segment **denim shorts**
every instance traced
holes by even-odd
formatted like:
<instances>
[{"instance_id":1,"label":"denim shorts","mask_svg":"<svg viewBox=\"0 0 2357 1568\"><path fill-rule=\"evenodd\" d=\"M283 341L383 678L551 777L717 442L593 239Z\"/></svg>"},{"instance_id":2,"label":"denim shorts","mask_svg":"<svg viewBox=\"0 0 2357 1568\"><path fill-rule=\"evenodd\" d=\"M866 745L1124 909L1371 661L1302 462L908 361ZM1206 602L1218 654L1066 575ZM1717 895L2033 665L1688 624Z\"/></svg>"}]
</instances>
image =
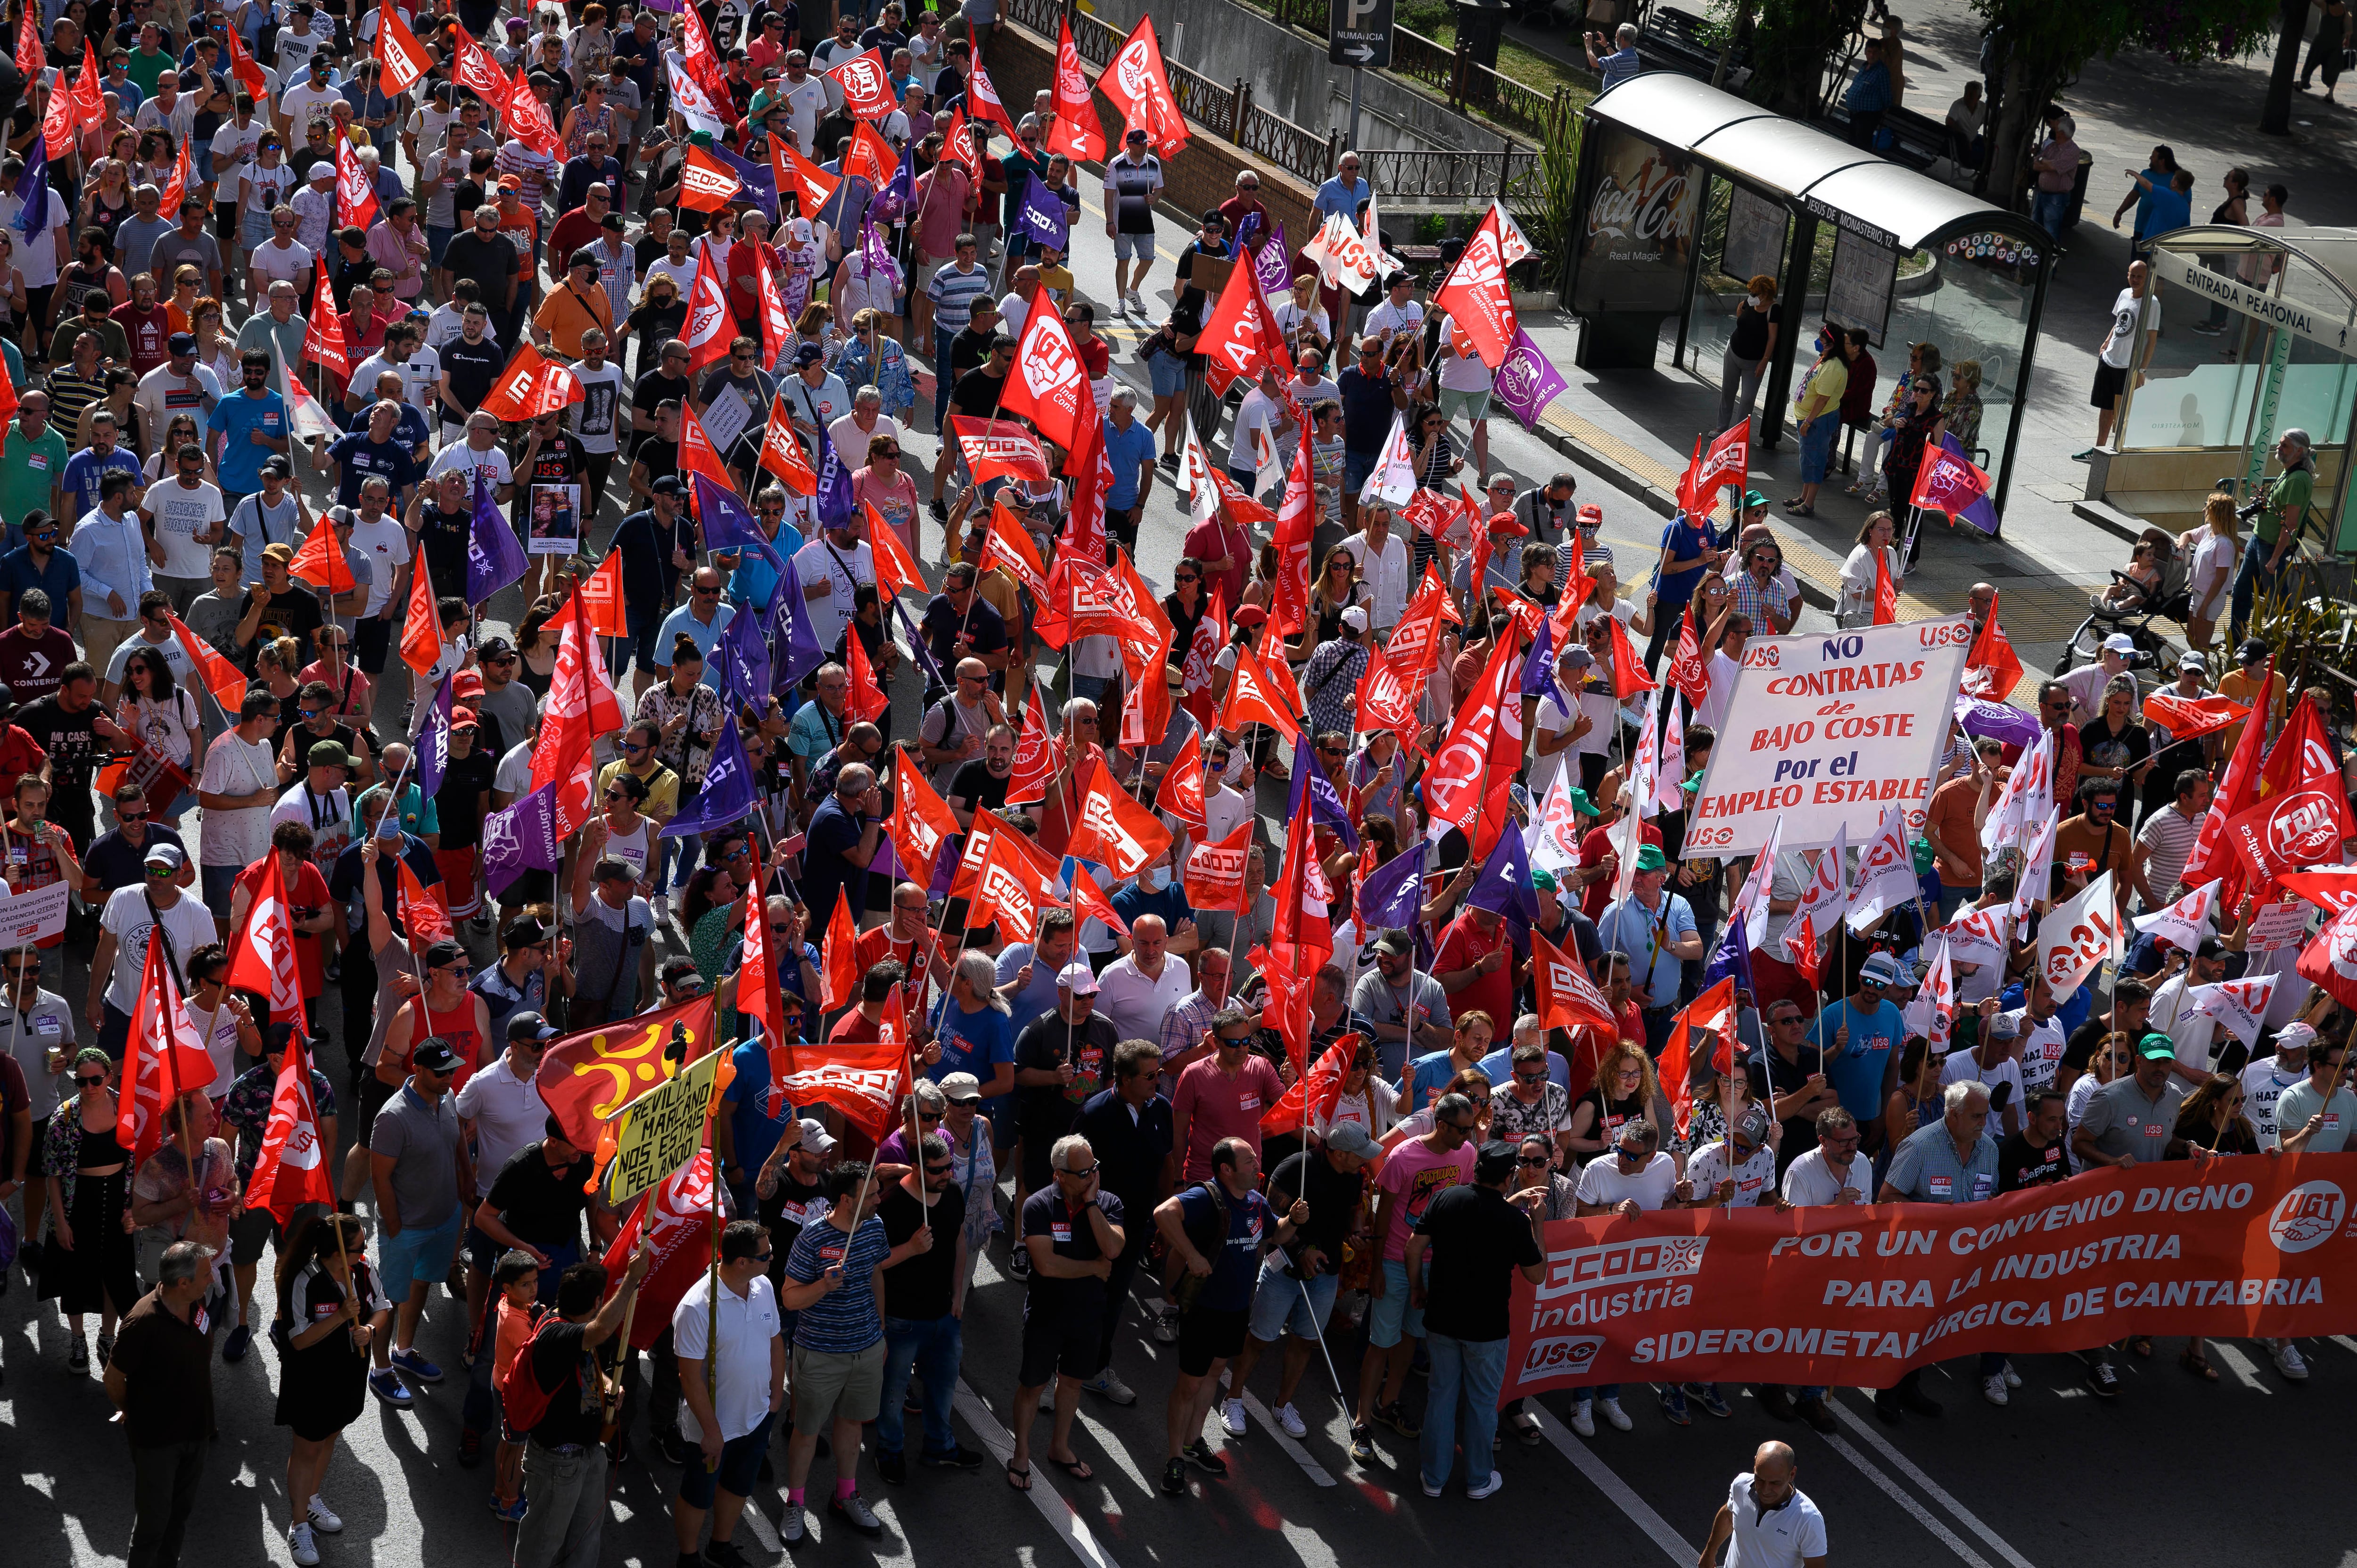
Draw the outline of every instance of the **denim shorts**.
<instances>
[{"instance_id":1,"label":"denim shorts","mask_svg":"<svg viewBox=\"0 0 2357 1568\"><path fill-rule=\"evenodd\" d=\"M1385 1259L1382 1264L1385 1287L1384 1294L1371 1301L1368 1323L1368 1343L1373 1348L1387 1349L1400 1344L1403 1336L1412 1340L1425 1337L1424 1309L1412 1305L1405 1262Z\"/></svg>"},{"instance_id":2,"label":"denim shorts","mask_svg":"<svg viewBox=\"0 0 2357 1568\"><path fill-rule=\"evenodd\" d=\"M1344 461L1343 493L1347 497L1355 497L1373 472L1381 456L1380 452L1362 454L1346 451Z\"/></svg>"},{"instance_id":3,"label":"denim shorts","mask_svg":"<svg viewBox=\"0 0 2357 1568\"><path fill-rule=\"evenodd\" d=\"M404 1228L398 1236L379 1238L379 1273L387 1295L397 1302L404 1296L413 1283L436 1284L448 1277L460 1233L462 1212L457 1208L442 1224L426 1230Z\"/></svg>"},{"instance_id":4,"label":"denim shorts","mask_svg":"<svg viewBox=\"0 0 2357 1568\"><path fill-rule=\"evenodd\" d=\"M777 1414L770 1412L748 1434L724 1442L717 1471L707 1469L700 1458L682 1467L679 1498L689 1506L701 1509L712 1509L717 1490L724 1489L738 1498L749 1496L758 1483L761 1461L767 1452Z\"/></svg>"},{"instance_id":5,"label":"denim shorts","mask_svg":"<svg viewBox=\"0 0 2357 1568\"><path fill-rule=\"evenodd\" d=\"M1157 255L1156 234L1151 231L1142 233L1117 232L1114 237L1116 259L1120 261L1151 263Z\"/></svg>"},{"instance_id":6,"label":"denim shorts","mask_svg":"<svg viewBox=\"0 0 2357 1568\"><path fill-rule=\"evenodd\" d=\"M1307 1282L1286 1275L1281 1256L1273 1255L1263 1264L1251 1309L1249 1337L1265 1344L1275 1342L1285 1331L1302 1340L1319 1337L1338 1294L1339 1276L1328 1271Z\"/></svg>"},{"instance_id":7,"label":"denim shorts","mask_svg":"<svg viewBox=\"0 0 2357 1568\"><path fill-rule=\"evenodd\" d=\"M1186 368L1184 358L1176 355L1157 353L1147 361L1151 392L1157 398L1179 395L1184 389Z\"/></svg>"}]
</instances>

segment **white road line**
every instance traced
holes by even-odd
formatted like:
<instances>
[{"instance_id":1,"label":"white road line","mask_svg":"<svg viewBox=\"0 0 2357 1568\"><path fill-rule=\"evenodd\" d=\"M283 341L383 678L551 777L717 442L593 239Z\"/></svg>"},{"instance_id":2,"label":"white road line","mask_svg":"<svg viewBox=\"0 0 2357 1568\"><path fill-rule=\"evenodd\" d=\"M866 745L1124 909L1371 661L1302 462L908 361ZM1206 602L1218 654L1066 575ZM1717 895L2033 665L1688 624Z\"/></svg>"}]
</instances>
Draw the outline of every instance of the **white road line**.
<instances>
[{"instance_id":1,"label":"white road line","mask_svg":"<svg viewBox=\"0 0 2357 1568\"><path fill-rule=\"evenodd\" d=\"M1936 1482L1865 1420L1837 1401L1826 1402L1843 1422L1910 1480L1996 1552L2013 1568L2032 1568L2032 1564L2004 1539Z\"/></svg>"},{"instance_id":2,"label":"white road line","mask_svg":"<svg viewBox=\"0 0 2357 1568\"><path fill-rule=\"evenodd\" d=\"M2331 1342L2352 1353L2357 1353L2357 1340L2346 1335L2334 1335L2330 1337Z\"/></svg>"},{"instance_id":3,"label":"white road line","mask_svg":"<svg viewBox=\"0 0 2357 1568\"><path fill-rule=\"evenodd\" d=\"M1285 1433L1261 1401L1247 1390L1243 1397L1248 1416L1292 1458L1318 1486L1330 1487L1337 1484L1335 1478L1315 1460L1303 1444Z\"/></svg>"},{"instance_id":4,"label":"white road line","mask_svg":"<svg viewBox=\"0 0 2357 1568\"><path fill-rule=\"evenodd\" d=\"M1046 1479L1048 1470L1035 1464L1031 1486L1026 1494L1049 1526L1087 1568L1119 1568L1076 1510ZM1012 1459L1013 1436L966 1383L961 1379L952 1405L1003 1468Z\"/></svg>"},{"instance_id":5,"label":"white road line","mask_svg":"<svg viewBox=\"0 0 2357 1568\"><path fill-rule=\"evenodd\" d=\"M1837 1434L1825 1436L1826 1444L1845 1458L1949 1548L1956 1556L1974 1568L1990 1568L1989 1564L1885 1472Z\"/></svg>"},{"instance_id":6,"label":"white road line","mask_svg":"<svg viewBox=\"0 0 2357 1568\"><path fill-rule=\"evenodd\" d=\"M2268 1382L2261 1378L2255 1364L2238 1348L2230 1343L2216 1339L2207 1341L2207 1354L2214 1359L2222 1360L2227 1368L2245 1387L2264 1394L2273 1395L2276 1391Z\"/></svg>"},{"instance_id":7,"label":"white road line","mask_svg":"<svg viewBox=\"0 0 2357 1568\"><path fill-rule=\"evenodd\" d=\"M1699 1552L1643 1500L1607 1464L1561 1423L1556 1416L1534 1400L1528 1407L1534 1411L1544 1434L1568 1460L1682 1568L1694 1563Z\"/></svg>"}]
</instances>

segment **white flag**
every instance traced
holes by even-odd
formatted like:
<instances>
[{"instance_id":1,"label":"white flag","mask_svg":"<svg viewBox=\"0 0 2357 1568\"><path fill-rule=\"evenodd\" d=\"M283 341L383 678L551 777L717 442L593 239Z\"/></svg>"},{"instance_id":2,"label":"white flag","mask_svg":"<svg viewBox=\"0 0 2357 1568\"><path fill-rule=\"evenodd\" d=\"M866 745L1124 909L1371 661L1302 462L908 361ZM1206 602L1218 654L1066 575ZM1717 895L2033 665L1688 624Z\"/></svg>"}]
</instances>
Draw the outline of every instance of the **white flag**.
<instances>
[{"instance_id":1,"label":"white flag","mask_svg":"<svg viewBox=\"0 0 2357 1568\"><path fill-rule=\"evenodd\" d=\"M1395 412L1394 422L1376 465L1362 486L1360 497L1361 503L1379 500L1395 507L1406 505L1418 489L1414 448L1406 430L1404 413Z\"/></svg>"},{"instance_id":2,"label":"white flag","mask_svg":"<svg viewBox=\"0 0 2357 1568\"><path fill-rule=\"evenodd\" d=\"M1979 834L1986 853L1990 854L2020 842L2029 799L2042 790L2050 803L2050 782L2042 785L2038 782L2042 778L2050 779L2050 737L2041 738L2037 747L2023 752L2002 786Z\"/></svg>"},{"instance_id":3,"label":"white flag","mask_svg":"<svg viewBox=\"0 0 2357 1568\"><path fill-rule=\"evenodd\" d=\"M1619 857L1612 897L1615 903L1624 902L1631 897L1637 874L1636 863L1641 847L1643 843L1641 817L1633 810L1626 810L1615 828L1613 846Z\"/></svg>"},{"instance_id":4,"label":"white flag","mask_svg":"<svg viewBox=\"0 0 2357 1568\"><path fill-rule=\"evenodd\" d=\"M1217 515L1220 493L1212 478L1210 460L1191 421L1191 415L1182 408L1183 434L1178 485L1181 492L1189 497L1191 521L1199 525L1211 521Z\"/></svg>"},{"instance_id":5,"label":"white flag","mask_svg":"<svg viewBox=\"0 0 2357 1568\"><path fill-rule=\"evenodd\" d=\"M2214 878L2163 908L2133 918L2134 929L2183 951L2192 951L2205 937L2214 934L2212 923L2221 881Z\"/></svg>"},{"instance_id":6,"label":"white flag","mask_svg":"<svg viewBox=\"0 0 2357 1568\"><path fill-rule=\"evenodd\" d=\"M1904 1007L1903 1014L1908 1033L1925 1036L1933 1051L1946 1051L1953 1028L1955 997L1950 957L1946 942L1935 940L1934 946L1924 950L1932 955L1927 959L1924 977L1915 997Z\"/></svg>"},{"instance_id":7,"label":"white flag","mask_svg":"<svg viewBox=\"0 0 2357 1568\"><path fill-rule=\"evenodd\" d=\"M2038 941L2040 968L2058 1001L2067 999L2089 973L2104 961L2117 958L2121 930L2111 871L2100 874L2077 897L2051 909L2040 926Z\"/></svg>"},{"instance_id":8,"label":"white flag","mask_svg":"<svg viewBox=\"0 0 2357 1568\"><path fill-rule=\"evenodd\" d=\"M1623 782L1623 800L1631 815L1650 816L1655 812L1654 783L1659 768L1659 701L1662 690L1658 685L1649 691L1628 776Z\"/></svg>"},{"instance_id":9,"label":"white flag","mask_svg":"<svg viewBox=\"0 0 2357 1568\"><path fill-rule=\"evenodd\" d=\"M1679 697L1674 693L1669 699L1669 719L1656 756L1652 804L1658 811L1676 811L1684 807L1684 743Z\"/></svg>"},{"instance_id":10,"label":"white flag","mask_svg":"<svg viewBox=\"0 0 2357 1568\"><path fill-rule=\"evenodd\" d=\"M1850 896L1846 918L1852 934L1863 935L1890 910L1916 899L1921 890L1907 837L1905 811L1895 805L1888 809L1875 834L1862 850L1857 880Z\"/></svg>"},{"instance_id":11,"label":"white flag","mask_svg":"<svg viewBox=\"0 0 2357 1568\"><path fill-rule=\"evenodd\" d=\"M1749 950L1757 950L1764 939L1776 859L1781 844L1781 817L1770 824L1769 834L1728 913L1729 921L1741 920L1746 924L1746 945Z\"/></svg>"},{"instance_id":12,"label":"white flag","mask_svg":"<svg viewBox=\"0 0 2357 1568\"><path fill-rule=\"evenodd\" d=\"M2280 973L2272 973L2260 977L2193 987L2188 994L2190 1002L2190 1016L2214 1018L2248 1049L2254 1047Z\"/></svg>"},{"instance_id":13,"label":"white flag","mask_svg":"<svg viewBox=\"0 0 2357 1568\"><path fill-rule=\"evenodd\" d=\"M2017 923L2027 922L2036 904L2050 897L2052 855L2057 825L2050 813L2030 832L2017 875L2016 892L2009 907Z\"/></svg>"},{"instance_id":14,"label":"white flag","mask_svg":"<svg viewBox=\"0 0 2357 1568\"><path fill-rule=\"evenodd\" d=\"M1525 850L1532 870L1559 871L1577 866L1579 829L1570 796L1573 770L1567 767L1559 770L1537 817L1524 832Z\"/></svg>"},{"instance_id":15,"label":"white flag","mask_svg":"<svg viewBox=\"0 0 2357 1568\"><path fill-rule=\"evenodd\" d=\"M1790 962L1794 958L1790 946L1803 917L1812 917L1821 940L1828 933L1846 903L1843 897L1846 883L1846 826L1838 830L1835 844L1820 851L1813 873L1785 929L1783 959Z\"/></svg>"},{"instance_id":16,"label":"white flag","mask_svg":"<svg viewBox=\"0 0 2357 1568\"><path fill-rule=\"evenodd\" d=\"M2013 924L2010 906L2000 905L1960 913L1957 918L1932 934L1953 963L1966 962L1975 966L2004 961L2006 944Z\"/></svg>"}]
</instances>

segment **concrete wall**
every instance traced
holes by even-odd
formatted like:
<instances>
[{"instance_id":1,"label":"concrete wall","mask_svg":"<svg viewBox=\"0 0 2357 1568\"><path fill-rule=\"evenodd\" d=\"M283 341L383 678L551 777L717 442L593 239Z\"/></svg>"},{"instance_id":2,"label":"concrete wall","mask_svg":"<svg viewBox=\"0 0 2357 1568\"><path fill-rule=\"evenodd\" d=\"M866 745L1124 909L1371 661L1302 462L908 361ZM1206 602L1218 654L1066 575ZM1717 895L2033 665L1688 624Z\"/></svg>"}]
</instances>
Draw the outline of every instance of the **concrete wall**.
<instances>
[{"instance_id":1,"label":"concrete wall","mask_svg":"<svg viewBox=\"0 0 2357 1568\"><path fill-rule=\"evenodd\" d=\"M1166 59L1222 82L1249 81L1257 104L1315 133L1347 125L1351 71L1329 63L1324 44L1225 0L1097 0L1094 15L1125 34L1150 8ZM1503 145L1501 137L1383 73L1369 71L1361 76L1361 145L1372 149L1427 147L1458 151L1495 151Z\"/></svg>"}]
</instances>

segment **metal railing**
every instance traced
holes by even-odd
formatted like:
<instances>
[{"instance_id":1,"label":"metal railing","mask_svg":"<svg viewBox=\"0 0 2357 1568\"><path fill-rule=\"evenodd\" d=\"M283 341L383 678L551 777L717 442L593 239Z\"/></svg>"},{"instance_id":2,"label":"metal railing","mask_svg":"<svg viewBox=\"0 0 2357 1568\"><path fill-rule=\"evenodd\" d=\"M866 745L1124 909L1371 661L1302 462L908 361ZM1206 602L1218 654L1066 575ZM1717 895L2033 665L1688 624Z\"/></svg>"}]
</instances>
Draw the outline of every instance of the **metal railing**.
<instances>
[{"instance_id":1,"label":"metal railing","mask_svg":"<svg viewBox=\"0 0 2357 1568\"><path fill-rule=\"evenodd\" d=\"M1362 174L1389 202L1448 201L1485 202L1493 196L1513 203L1535 203L1539 195L1539 155L1532 151L1464 152L1428 150L1361 150Z\"/></svg>"},{"instance_id":2,"label":"metal railing","mask_svg":"<svg viewBox=\"0 0 2357 1568\"><path fill-rule=\"evenodd\" d=\"M1460 38L1451 47L1404 27L1394 27L1391 71L1443 92L1451 109L1472 109L1496 121L1517 126L1534 137L1544 135L1566 110L1567 90L1559 86L1551 93L1471 60L1466 41ZM1328 0L1243 0L1273 16L1279 23L1323 40L1329 33Z\"/></svg>"}]
</instances>

